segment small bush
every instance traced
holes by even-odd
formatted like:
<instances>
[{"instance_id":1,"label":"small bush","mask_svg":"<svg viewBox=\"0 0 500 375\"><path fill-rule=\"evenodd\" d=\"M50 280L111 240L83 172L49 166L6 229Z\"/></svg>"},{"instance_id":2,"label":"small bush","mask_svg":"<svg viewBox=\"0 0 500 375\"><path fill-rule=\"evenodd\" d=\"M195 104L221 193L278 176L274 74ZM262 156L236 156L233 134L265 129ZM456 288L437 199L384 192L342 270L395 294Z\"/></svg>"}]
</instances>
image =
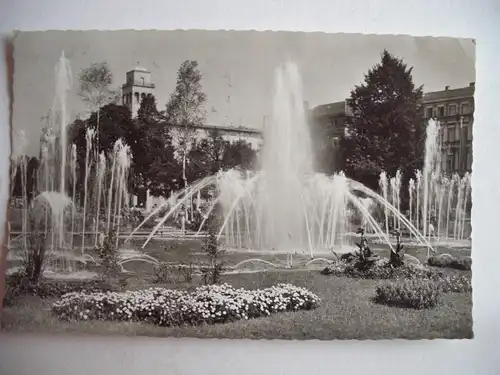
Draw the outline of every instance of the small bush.
<instances>
[{"instance_id":1,"label":"small bush","mask_svg":"<svg viewBox=\"0 0 500 375\"><path fill-rule=\"evenodd\" d=\"M287 284L280 284L266 289L249 291L242 289L236 289L227 284L202 286L197 288L192 292L155 288L139 291L129 291L122 293L68 293L52 305L52 312L62 319L73 320L88 320L93 319L123 321L138 321L150 323L162 326L172 326L184 324L223 323L238 320L269 316L272 313L287 311L307 310L315 308L320 304L320 298L306 289Z\"/></svg>"},{"instance_id":2,"label":"small bush","mask_svg":"<svg viewBox=\"0 0 500 375\"><path fill-rule=\"evenodd\" d=\"M87 280L65 281L42 280L36 285L30 283L23 270L22 270L6 277L6 290L4 296L4 306L12 306L18 297L24 295L30 295L37 296L41 298L58 298L65 294L75 292L104 292L117 290L117 288L109 282L102 280Z\"/></svg>"},{"instance_id":3,"label":"small bush","mask_svg":"<svg viewBox=\"0 0 500 375\"><path fill-rule=\"evenodd\" d=\"M202 269L203 278L205 285L212 284L216 284L220 283L222 274L224 270L224 265L221 259L224 253L224 250L219 249L220 244L217 238L217 229L214 218L211 218L209 224L208 231L208 235L202 249L207 255L209 259L209 264Z\"/></svg>"},{"instance_id":4,"label":"small bush","mask_svg":"<svg viewBox=\"0 0 500 375\"><path fill-rule=\"evenodd\" d=\"M157 265L155 265L154 270L154 272L153 283L158 284L167 284L171 282L172 281L171 272L171 265L167 263L163 262L162 262Z\"/></svg>"},{"instance_id":5,"label":"small bush","mask_svg":"<svg viewBox=\"0 0 500 375\"><path fill-rule=\"evenodd\" d=\"M115 230L111 229L105 238L103 244L98 249L99 258L101 267L101 271L104 277L109 277L116 276L120 271L120 267L118 263L119 259L118 251L116 245L117 235Z\"/></svg>"},{"instance_id":6,"label":"small bush","mask_svg":"<svg viewBox=\"0 0 500 375\"><path fill-rule=\"evenodd\" d=\"M389 283L376 288L375 302L389 306L393 306L416 309L427 309L435 307L437 305L439 296L441 291L440 287L435 282L419 280L405 280L407 281Z\"/></svg>"},{"instance_id":7,"label":"small bush","mask_svg":"<svg viewBox=\"0 0 500 375\"><path fill-rule=\"evenodd\" d=\"M471 257L467 257L457 258L447 254L441 254L443 255L429 257L427 262L431 266L443 268L451 268L461 270L465 270L470 271L472 266L472 261Z\"/></svg>"},{"instance_id":8,"label":"small bush","mask_svg":"<svg viewBox=\"0 0 500 375\"><path fill-rule=\"evenodd\" d=\"M459 276L446 276L437 281L436 281L441 291L444 293L452 292L457 293L472 292L472 286L470 278L464 275Z\"/></svg>"}]
</instances>

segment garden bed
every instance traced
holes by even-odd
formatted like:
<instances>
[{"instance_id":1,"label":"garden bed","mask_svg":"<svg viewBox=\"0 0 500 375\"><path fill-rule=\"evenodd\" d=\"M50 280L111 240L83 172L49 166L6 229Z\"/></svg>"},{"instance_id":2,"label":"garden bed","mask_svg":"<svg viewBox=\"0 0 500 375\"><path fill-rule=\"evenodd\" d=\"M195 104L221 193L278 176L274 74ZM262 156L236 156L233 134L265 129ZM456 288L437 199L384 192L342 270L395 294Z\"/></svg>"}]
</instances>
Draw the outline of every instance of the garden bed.
<instances>
[{"instance_id":1,"label":"garden bed","mask_svg":"<svg viewBox=\"0 0 500 375\"><path fill-rule=\"evenodd\" d=\"M191 292L161 288L153 288L137 291L96 293L76 292L67 294L53 304L52 311L60 318L70 320L104 320L142 322L150 323L161 326L171 326L187 324L196 325L203 323L213 324L267 316L273 313L288 311L309 310L317 307L320 301L319 297L305 289L288 284L280 284L266 289L254 290L237 289L227 284L202 286Z\"/></svg>"}]
</instances>

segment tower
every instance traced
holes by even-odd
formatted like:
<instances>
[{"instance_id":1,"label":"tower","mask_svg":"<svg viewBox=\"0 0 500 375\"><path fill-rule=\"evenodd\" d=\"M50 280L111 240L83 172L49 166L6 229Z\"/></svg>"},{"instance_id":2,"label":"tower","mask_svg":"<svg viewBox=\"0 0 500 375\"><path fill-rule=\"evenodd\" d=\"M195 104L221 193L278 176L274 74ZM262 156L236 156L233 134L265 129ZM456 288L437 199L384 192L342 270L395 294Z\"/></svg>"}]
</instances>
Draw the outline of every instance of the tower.
<instances>
[{"instance_id":1,"label":"tower","mask_svg":"<svg viewBox=\"0 0 500 375\"><path fill-rule=\"evenodd\" d=\"M152 83L151 76L151 72L141 67L137 66L136 68L126 73L126 82L122 87L122 104L130 109L133 118L137 116L137 112L140 107L142 98L149 94L154 94L155 85Z\"/></svg>"}]
</instances>

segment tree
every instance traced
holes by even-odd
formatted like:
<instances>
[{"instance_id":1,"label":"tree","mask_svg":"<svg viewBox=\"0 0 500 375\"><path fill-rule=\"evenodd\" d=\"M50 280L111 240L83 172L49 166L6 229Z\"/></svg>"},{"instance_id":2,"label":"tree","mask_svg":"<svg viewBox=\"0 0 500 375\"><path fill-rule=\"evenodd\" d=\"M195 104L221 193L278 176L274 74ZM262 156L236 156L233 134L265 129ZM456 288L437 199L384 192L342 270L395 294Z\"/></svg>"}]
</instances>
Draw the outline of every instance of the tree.
<instances>
[{"instance_id":1,"label":"tree","mask_svg":"<svg viewBox=\"0 0 500 375\"><path fill-rule=\"evenodd\" d=\"M156 196L162 196L166 197L173 191L179 190L183 185L183 173L181 165L176 159L174 155L175 151L173 147L169 130L164 125L160 124L150 130L148 143L150 147L149 152L151 159L150 166L145 173L145 177L146 185L149 190L151 195Z\"/></svg>"},{"instance_id":2,"label":"tree","mask_svg":"<svg viewBox=\"0 0 500 375\"><path fill-rule=\"evenodd\" d=\"M97 119L96 126L99 127L100 113L101 107L111 103L115 104L119 103L120 95L120 90L111 88L113 81L113 76L107 62L97 62L99 63L94 63L89 67L81 70L79 77L79 90L78 94L87 105L91 113L96 111L97 115ZM97 145L97 155L100 151L100 143L99 132L96 137Z\"/></svg>"},{"instance_id":3,"label":"tree","mask_svg":"<svg viewBox=\"0 0 500 375\"><path fill-rule=\"evenodd\" d=\"M166 119L168 124L174 127L171 132L172 140L176 153L177 159L181 162L182 166L184 186L188 184L186 173L187 160L193 144L198 127L204 124L206 113L204 107L206 100L206 96L203 92L201 83L202 75L198 68L198 61L186 60L181 65L178 72L176 89L172 94L166 108Z\"/></svg>"},{"instance_id":4,"label":"tree","mask_svg":"<svg viewBox=\"0 0 500 375\"><path fill-rule=\"evenodd\" d=\"M217 130L213 130L208 133L208 136L203 138L194 144L189 154L190 163L187 169L187 178L190 183L201 178L217 173L223 166L223 160L224 152L229 143L225 141Z\"/></svg>"},{"instance_id":5,"label":"tree","mask_svg":"<svg viewBox=\"0 0 500 375\"><path fill-rule=\"evenodd\" d=\"M229 169L234 168L238 166L244 170L253 170L256 168L257 154L256 150L252 148L250 143L242 139L241 139L234 142L228 143L224 151L224 154L222 158L222 163L225 169Z\"/></svg>"},{"instance_id":6,"label":"tree","mask_svg":"<svg viewBox=\"0 0 500 375\"><path fill-rule=\"evenodd\" d=\"M160 116L156 106L156 98L151 94L149 94L142 99L137 118L133 122L130 131L130 146L134 157L132 165L133 173L130 174L132 180L130 185L137 195L139 189L147 186L146 175L151 165L153 157L151 146L154 141L150 138L161 136L161 134L157 134L157 127L159 126ZM156 144L160 143L159 147L163 149L164 145L161 141L163 139L154 140Z\"/></svg>"},{"instance_id":7,"label":"tree","mask_svg":"<svg viewBox=\"0 0 500 375\"><path fill-rule=\"evenodd\" d=\"M381 62L368 71L363 84L356 86L347 102L352 112L352 116L348 119L346 127L346 135L341 141L341 146L343 150L346 174L362 182L373 189L377 189L379 176L382 171L386 171L390 175L394 175L398 169L402 170L405 182L418 169L423 166L425 126L421 119L420 106L419 102L422 98L422 87L415 87L412 77L412 67L408 68L401 60L384 50L381 56Z\"/></svg>"},{"instance_id":8,"label":"tree","mask_svg":"<svg viewBox=\"0 0 500 375\"><path fill-rule=\"evenodd\" d=\"M81 197L83 192L86 154L87 143L86 136L87 130L90 128L98 129L95 139L100 139L100 150L108 157L112 153L115 142L121 138L129 145L136 137L133 127L130 110L127 107L114 104L108 104L101 108L99 112L93 112L87 120L76 119L69 129L71 142L76 145L77 153L77 160L79 175L78 180L81 182L77 188ZM92 149L96 150L97 146ZM99 120L99 127L97 124Z\"/></svg>"}]
</instances>

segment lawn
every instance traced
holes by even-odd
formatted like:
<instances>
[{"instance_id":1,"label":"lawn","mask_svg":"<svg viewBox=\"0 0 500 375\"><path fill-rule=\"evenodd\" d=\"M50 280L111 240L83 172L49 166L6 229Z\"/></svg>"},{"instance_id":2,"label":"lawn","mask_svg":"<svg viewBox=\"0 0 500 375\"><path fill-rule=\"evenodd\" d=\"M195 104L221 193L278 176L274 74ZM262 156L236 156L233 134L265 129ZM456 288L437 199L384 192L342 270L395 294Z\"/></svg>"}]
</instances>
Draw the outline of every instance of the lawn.
<instances>
[{"instance_id":1,"label":"lawn","mask_svg":"<svg viewBox=\"0 0 500 375\"><path fill-rule=\"evenodd\" d=\"M267 287L282 282L304 287L317 294L321 299L321 305L315 310L273 314L269 317L234 322L225 324L172 327L158 327L142 323L130 323L97 321L65 322L52 315L50 311L51 303L55 300L44 300L31 296L22 297L13 307L6 307L2 314L2 329L8 331L67 333L142 335L162 337L234 338L247 339L392 339L396 338L417 339L447 338L451 339L472 338L472 293L449 293L443 294L437 307L427 310L414 310L383 306L372 302L376 285L385 281L365 280L321 275L317 270L281 270L234 275L225 275L222 280L235 286L250 289ZM129 280L130 288L144 288L144 279L136 277ZM170 288L184 288L188 285L177 283L173 285L161 285Z\"/></svg>"}]
</instances>

